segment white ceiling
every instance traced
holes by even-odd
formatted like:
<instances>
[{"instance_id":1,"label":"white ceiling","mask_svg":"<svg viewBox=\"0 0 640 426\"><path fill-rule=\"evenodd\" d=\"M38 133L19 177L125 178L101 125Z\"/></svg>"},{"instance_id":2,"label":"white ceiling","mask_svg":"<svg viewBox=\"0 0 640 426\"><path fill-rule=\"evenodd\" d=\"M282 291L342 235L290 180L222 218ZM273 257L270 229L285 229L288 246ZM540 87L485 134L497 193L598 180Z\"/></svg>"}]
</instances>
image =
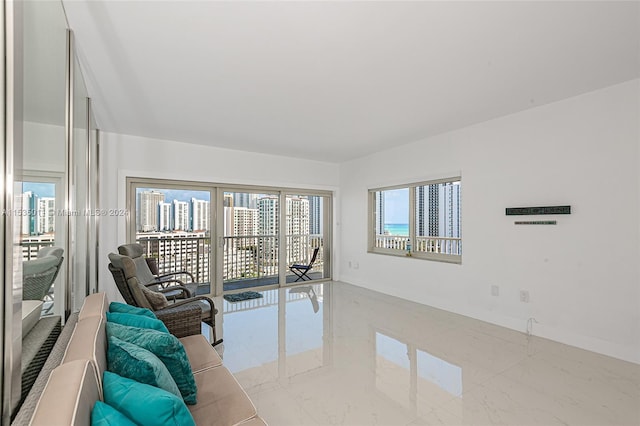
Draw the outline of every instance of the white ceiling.
<instances>
[{"instance_id":1,"label":"white ceiling","mask_svg":"<svg viewBox=\"0 0 640 426\"><path fill-rule=\"evenodd\" d=\"M640 73L640 10L638 2L398 2L360 2L127 1L63 1L70 25L74 32L100 128L105 131L334 162L340 162L451 130L639 77Z\"/></svg>"}]
</instances>

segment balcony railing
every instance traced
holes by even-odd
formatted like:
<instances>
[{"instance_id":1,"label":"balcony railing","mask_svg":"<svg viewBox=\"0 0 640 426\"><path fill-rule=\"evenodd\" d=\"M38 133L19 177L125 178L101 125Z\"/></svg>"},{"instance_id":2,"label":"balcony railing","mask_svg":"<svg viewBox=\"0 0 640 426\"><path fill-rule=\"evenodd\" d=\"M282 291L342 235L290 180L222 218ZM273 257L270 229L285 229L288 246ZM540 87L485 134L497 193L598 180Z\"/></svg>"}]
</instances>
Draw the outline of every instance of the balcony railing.
<instances>
[{"instance_id":1,"label":"balcony railing","mask_svg":"<svg viewBox=\"0 0 640 426\"><path fill-rule=\"evenodd\" d=\"M45 238L36 240L23 240L20 244L22 248L23 261L31 260L37 258L37 254L41 248L45 247L49 247L54 245L54 240L52 236L50 239Z\"/></svg>"},{"instance_id":2,"label":"balcony railing","mask_svg":"<svg viewBox=\"0 0 640 426\"><path fill-rule=\"evenodd\" d=\"M157 259L158 267L160 274L178 271L187 271L193 274L196 282L200 283L209 282L209 254L211 247L211 240L209 237L181 236L139 236L136 241L143 246L145 255Z\"/></svg>"},{"instance_id":3,"label":"balcony railing","mask_svg":"<svg viewBox=\"0 0 640 426\"><path fill-rule=\"evenodd\" d=\"M223 281L251 280L278 276L279 237L274 235L252 235L223 237ZM160 274L176 271L185 270L193 274L197 282L209 282L211 239L207 237L183 236L172 235L162 236L156 234L151 236L139 235L136 241L143 246L145 255L157 259ZM320 248L318 255L310 272L323 271L323 240L321 235L290 235L286 235L287 249L286 259L287 265L295 263L309 263L314 248Z\"/></svg>"},{"instance_id":4,"label":"balcony railing","mask_svg":"<svg viewBox=\"0 0 640 426\"><path fill-rule=\"evenodd\" d=\"M434 253L456 255L462 255L462 242L461 238L447 237L419 236L415 238L415 246L411 250L415 252ZM376 247L405 251L407 250L408 236L376 235Z\"/></svg>"},{"instance_id":5,"label":"balcony railing","mask_svg":"<svg viewBox=\"0 0 640 426\"><path fill-rule=\"evenodd\" d=\"M274 235L267 236L261 235L252 235L250 236L232 236L224 237L223 254L223 281L254 279L278 276L278 266L279 238ZM286 261L287 265L295 263L309 263L312 251L316 247L320 248L318 255L311 272L323 270L323 240L321 235L286 235Z\"/></svg>"}]
</instances>

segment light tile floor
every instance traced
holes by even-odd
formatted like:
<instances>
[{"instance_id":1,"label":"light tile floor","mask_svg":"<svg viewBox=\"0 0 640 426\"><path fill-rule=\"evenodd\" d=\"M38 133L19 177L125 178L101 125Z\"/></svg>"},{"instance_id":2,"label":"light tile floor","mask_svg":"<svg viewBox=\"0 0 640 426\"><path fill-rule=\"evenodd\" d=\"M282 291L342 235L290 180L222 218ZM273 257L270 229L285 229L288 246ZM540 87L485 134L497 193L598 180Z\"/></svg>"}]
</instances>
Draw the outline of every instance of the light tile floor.
<instances>
[{"instance_id":1,"label":"light tile floor","mask_svg":"<svg viewBox=\"0 0 640 426\"><path fill-rule=\"evenodd\" d=\"M217 348L229 368L252 399L260 415L272 426L301 425L640 425L640 366L443 311L342 283L334 282L284 289L263 291L264 298L235 303L222 302L223 313L219 323L225 342Z\"/></svg>"}]
</instances>

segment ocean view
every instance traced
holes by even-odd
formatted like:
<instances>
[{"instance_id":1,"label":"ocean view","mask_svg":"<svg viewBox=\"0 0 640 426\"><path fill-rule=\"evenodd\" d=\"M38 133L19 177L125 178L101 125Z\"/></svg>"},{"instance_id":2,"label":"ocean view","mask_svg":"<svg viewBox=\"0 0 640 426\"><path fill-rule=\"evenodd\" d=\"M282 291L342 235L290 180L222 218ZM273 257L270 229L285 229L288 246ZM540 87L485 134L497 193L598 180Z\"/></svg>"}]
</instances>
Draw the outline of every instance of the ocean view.
<instances>
[{"instance_id":1,"label":"ocean view","mask_svg":"<svg viewBox=\"0 0 640 426\"><path fill-rule=\"evenodd\" d=\"M408 230L409 226L408 224L385 224L385 230L389 235L408 236L409 234Z\"/></svg>"}]
</instances>

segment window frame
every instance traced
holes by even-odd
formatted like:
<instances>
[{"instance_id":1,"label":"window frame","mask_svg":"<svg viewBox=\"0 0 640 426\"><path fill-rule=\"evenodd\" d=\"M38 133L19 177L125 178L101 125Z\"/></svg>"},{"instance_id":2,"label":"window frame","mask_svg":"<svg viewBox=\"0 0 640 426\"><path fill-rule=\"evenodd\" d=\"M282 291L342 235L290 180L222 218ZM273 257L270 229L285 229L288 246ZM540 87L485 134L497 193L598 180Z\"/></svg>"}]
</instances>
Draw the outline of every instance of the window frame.
<instances>
[{"instance_id":1,"label":"window frame","mask_svg":"<svg viewBox=\"0 0 640 426\"><path fill-rule=\"evenodd\" d=\"M370 188L368 190L368 227L367 252L370 253L435 261L449 263L458 264L462 264L462 254L452 254L425 252L412 250L410 257L404 249L376 247L376 193L383 191L387 191L401 189L409 189L409 234L408 238L412 247L416 247L416 188L423 186L457 182L462 185L462 175L449 176L449 177L418 181L409 183ZM461 251L462 245L462 232L460 232L459 242ZM462 213L460 216L460 222L462 222Z\"/></svg>"}]
</instances>

